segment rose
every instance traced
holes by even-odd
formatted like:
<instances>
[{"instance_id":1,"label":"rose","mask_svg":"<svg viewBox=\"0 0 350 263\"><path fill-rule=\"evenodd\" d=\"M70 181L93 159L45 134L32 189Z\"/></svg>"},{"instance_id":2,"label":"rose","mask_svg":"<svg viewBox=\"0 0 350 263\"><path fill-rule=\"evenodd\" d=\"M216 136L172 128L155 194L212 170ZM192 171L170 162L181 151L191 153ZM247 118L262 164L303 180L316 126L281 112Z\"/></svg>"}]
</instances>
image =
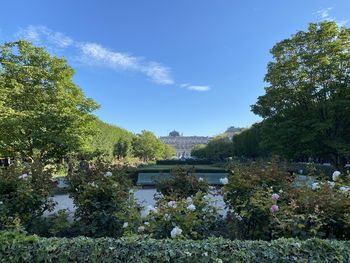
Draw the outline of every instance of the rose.
<instances>
[{"instance_id":1,"label":"rose","mask_svg":"<svg viewBox=\"0 0 350 263\"><path fill-rule=\"evenodd\" d=\"M176 226L176 227L173 228L171 232L171 234L170 232L172 238L176 238L178 236L182 234L182 229L180 229L180 228Z\"/></svg>"},{"instance_id":2,"label":"rose","mask_svg":"<svg viewBox=\"0 0 350 263\"><path fill-rule=\"evenodd\" d=\"M223 178L220 178L220 183L224 185L228 184L228 182L229 182L227 177Z\"/></svg>"},{"instance_id":3,"label":"rose","mask_svg":"<svg viewBox=\"0 0 350 263\"><path fill-rule=\"evenodd\" d=\"M333 181L337 181L341 173L338 171L334 171L332 175L332 177Z\"/></svg>"},{"instance_id":4,"label":"rose","mask_svg":"<svg viewBox=\"0 0 350 263\"><path fill-rule=\"evenodd\" d=\"M270 209L273 214L279 211L279 209L278 205L274 204L273 204Z\"/></svg>"},{"instance_id":5,"label":"rose","mask_svg":"<svg viewBox=\"0 0 350 263\"><path fill-rule=\"evenodd\" d=\"M276 193L273 193L271 197L273 201L277 201L278 200L280 196Z\"/></svg>"},{"instance_id":6,"label":"rose","mask_svg":"<svg viewBox=\"0 0 350 263\"><path fill-rule=\"evenodd\" d=\"M196 210L196 206L192 204L191 204L187 206L187 209L191 211L195 211Z\"/></svg>"}]
</instances>

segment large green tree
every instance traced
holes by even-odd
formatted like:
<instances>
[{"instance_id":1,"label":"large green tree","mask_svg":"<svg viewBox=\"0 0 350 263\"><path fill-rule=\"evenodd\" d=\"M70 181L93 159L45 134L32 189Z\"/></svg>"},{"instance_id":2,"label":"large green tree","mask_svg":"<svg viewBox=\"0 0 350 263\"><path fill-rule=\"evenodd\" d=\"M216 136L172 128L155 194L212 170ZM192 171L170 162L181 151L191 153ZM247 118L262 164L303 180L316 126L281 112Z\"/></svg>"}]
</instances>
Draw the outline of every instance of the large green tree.
<instances>
[{"instance_id":1,"label":"large green tree","mask_svg":"<svg viewBox=\"0 0 350 263\"><path fill-rule=\"evenodd\" d=\"M253 112L264 118L264 133L274 150L278 153L291 158L302 156L319 157L328 159L339 168L343 168L347 158L350 154L350 49L350 29L343 27L339 28L335 22L326 21L317 24L311 23L307 31L300 31L291 37L276 44L271 51L274 60L268 64L268 71L264 80L269 84L265 89L266 94L258 98L257 103L251 107Z\"/></svg>"},{"instance_id":2,"label":"large green tree","mask_svg":"<svg viewBox=\"0 0 350 263\"><path fill-rule=\"evenodd\" d=\"M10 157L19 156L23 158L46 160L53 158L61 158L72 152L83 151L91 144L91 135L94 131L94 124L95 116L91 113L99 107L92 99L86 98L82 91L73 81L74 70L70 67L65 59L52 56L42 48L36 47L29 42L21 40L14 42L6 43L0 46L0 156L6 156Z\"/></svg>"},{"instance_id":3,"label":"large green tree","mask_svg":"<svg viewBox=\"0 0 350 263\"><path fill-rule=\"evenodd\" d=\"M168 146L162 143L162 141L157 138L153 133L149 131L144 130L140 133L142 134L137 134L133 139L132 144L133 152L134 156L139 158L146 162L157 159L165 159L172 156L169 156L176 152L171 148Z\"/></svg>"}]
</instances>

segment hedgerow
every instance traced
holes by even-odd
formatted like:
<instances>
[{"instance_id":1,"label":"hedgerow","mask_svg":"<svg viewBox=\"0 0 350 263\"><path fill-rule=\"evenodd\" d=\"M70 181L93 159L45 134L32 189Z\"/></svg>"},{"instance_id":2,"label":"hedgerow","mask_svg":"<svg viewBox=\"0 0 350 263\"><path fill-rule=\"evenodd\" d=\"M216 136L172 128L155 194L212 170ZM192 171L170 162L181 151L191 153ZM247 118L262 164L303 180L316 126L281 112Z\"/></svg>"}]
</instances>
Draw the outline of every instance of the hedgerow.
<instances>
[{"instance_id":1,"label":"hedgerow","mask_svg":"<svg viewBox=\"0 0 350 263\"><path fill-rule=\"evenodd\" d=\"M35 236L27 236L23 234L11 232L0 232L0 262L10 263L15 262L137 262L145 263L150 262L154 263L159 262L235 262L310 262L350 262L350 241L344 241L313 239L301 241L297 239L287 239L283 238L271 241L244 241L215 238L197 241L189 240L172 240L168 239L158 240L139 237L132 237L116 239L110 238L89 238L85 237L69 238L42 238Z\"/></svg>"}]
</instances>

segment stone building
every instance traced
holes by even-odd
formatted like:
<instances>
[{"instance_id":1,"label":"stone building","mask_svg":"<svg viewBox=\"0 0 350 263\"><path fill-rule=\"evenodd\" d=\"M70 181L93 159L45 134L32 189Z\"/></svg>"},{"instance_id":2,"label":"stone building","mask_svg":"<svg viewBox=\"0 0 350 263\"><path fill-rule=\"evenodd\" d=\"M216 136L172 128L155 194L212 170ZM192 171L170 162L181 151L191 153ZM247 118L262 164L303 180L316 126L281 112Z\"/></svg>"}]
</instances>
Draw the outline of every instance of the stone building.
<instances>
[{"instance_id":1,"label":"stone building","mask_svg":"<svg viewBox=\"0 0 350 263\"><path fill-rule=\"evenodd\" d=\"M207 144L211 138L212 137L202 136L186 136L180 135L180 133L174 130L175 131L170 132L168 137L166 136L160 137L160 140L166 144L170 145L174 147L176 151L176 157L179 158L190 158L191 156L191 152L195 145L202 144Z\"/></svg>"}]
</instances>

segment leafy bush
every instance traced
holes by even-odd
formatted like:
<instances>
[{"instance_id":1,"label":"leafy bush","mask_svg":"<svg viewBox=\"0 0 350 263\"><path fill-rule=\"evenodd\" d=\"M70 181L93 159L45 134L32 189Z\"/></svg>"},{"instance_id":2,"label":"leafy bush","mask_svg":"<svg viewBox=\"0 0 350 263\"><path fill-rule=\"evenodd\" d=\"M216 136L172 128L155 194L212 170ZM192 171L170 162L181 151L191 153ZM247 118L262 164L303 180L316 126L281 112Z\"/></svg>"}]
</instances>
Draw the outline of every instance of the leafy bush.
<instances>
[{"instance_id":1,"label":"leafy bush","mask_svg":"<svg viewBox=\"0 0 350 263\"><path fill-rule=\"evenodd\" d=\"M270 223L273 218L271 211L271 197L272 193L285 192L290 186L292 179L287 171L279 167L275 160L271 163L252 163L245 165L236 165L233 171L233 175L229 177L229 182L223 187L222 192L226 204L229 209L227 218L227 222L232 232L232 237L246 239L271 239L271 228Z\"/></svg>"},{"instance_id":2,"label":"leafy bush","mask_svg":"<svg viewBox=\"0 0 350 263\"><path fill-rule=\"evenodd\" d=\"M199 191L206 193L209 188L207 181L203 179L198 179L194 174L194 170L190 170L185 167L180 166L175 168L170 172L171 176L169 177L165 177L161 179L156 182L156 189L164 195L169 196L176 199L181 198L186 198L195 194Z\"/></svg>"},{"instance_id":3,"label":"leafy bush","mask_svg":"<svg viewBox=\"0 0 350 263\"><path fill-rule=\"evenodd\" d=\"M0 229L23 227L27 230L30 230L37 219L41 217L46 211L52 211L54 204L50 197L54 186L51 180L53 169L45 167L41 163L27 164L25 165L18 162L15 162L8 167L0 169Z\"/></svg>"},{"instance_id":4,"label":"leafy bush","mask_svg":"<svg viewBox=\"0 0 350 263\"><path fill-rule=\"evenodd\" d=\"M0 262L10 263L15 262L112 262L135 262L148 263L173 262L190 263L195 262L204 263L215 262L219 263L230 262L257 262L261 263L282 262L350 262L350 241L343 241L312 239L303 241L295 239L280 239L269 242L265 241L242 241L236 240L232 241L219 238L213 238L199 241L187 240L173 240L167 239L163 240L145 239L137 237L131 237L118 239L106 238L93 239L84 237L72 238L40 238L36 236L26 236L22 234L4 232L0 234Z\"/></svg>"},{"instance_id":5,"label":"leafy bush","mask_svg":"<svg viewBox=\"0 0 350 263\"><path fill-rule=\"evenodd\" d=\"M146 210L146 215L143 219L143 224L138 229L138 234L147 234L152 237L157 239L170 237L184 239L184 238L195 239L202 239L214 235L220 221L219 215L217 209L213 204L210 197L199 190L194 196L184 199L170 200L162 196L158 196L157 199L156 207L148 207Z\"/></svg>"},{"instance_id":6,"label":"leafy bush","mask_svg":"<svg viewBox=\"0 0 350 263\"><path fill-rule=\"evenodd\" d=\"M203 160L189 159L186 159L182 160L157 160L156 163L158 165L211 165L212 163L212 161L208 160Z\"/></svg>"},{"instance_id":7,"label":"leafy bush","mask_svg":"<svg viewBox=\"0 0 350 263\"><path fill-rule=\"evenodd\" d=\"M309 168L309 177L320 180L310 186L307 182L303 183L296 176L290 175L285 167L281 167L275 162L265 164L255 163L244 166L237 166L234 171L234 175L229 178L229 182L223 189L224 200L229 208L227 223L232 232L232 237L247 239L268 239L283 237L289 237L305 239L313 237L346 239L350 238L350 187L350 175L338 173L334 181L326 181L327 176L317 175L317 170Z\"/></svg>"},{"instance_id":8,"label":"leafy bush","mask_svg":"<svg viewBox=\"0 0 350 263\"><path fill-rule=\"evenodd\" d=\"M80 234L88 236L97 237L108 236L117 237L123 235L123 223L129 221L133 222L139 217L140 209L135 200L133 194L130 190L131 184L125 170L118 166L113 166L98 159L96 162L89 162L81 163L79 167L71 167L69 172L68 179L70 186L70 195L73 199L76 207L75 216L76 225Z\"/></svg>"},{"instance_id":9,"label":"leafy bush","mask_svg":"<svg viewBox=\"0 0 350 263\"><path fill-rule=\"evenodd\" d=\"M306 185L296 188L291 188L286 194L287 200L279 213L274 214L274 222L273 235L276 237L298 237L303 239L313 237L329 238L346 239L350 239L350 188L346 185L350 185L350 179L349 175L339 175L334 177L335 181L329 181L323 180L313 183L312 187Z\"/></svg>"}]
</instances>

